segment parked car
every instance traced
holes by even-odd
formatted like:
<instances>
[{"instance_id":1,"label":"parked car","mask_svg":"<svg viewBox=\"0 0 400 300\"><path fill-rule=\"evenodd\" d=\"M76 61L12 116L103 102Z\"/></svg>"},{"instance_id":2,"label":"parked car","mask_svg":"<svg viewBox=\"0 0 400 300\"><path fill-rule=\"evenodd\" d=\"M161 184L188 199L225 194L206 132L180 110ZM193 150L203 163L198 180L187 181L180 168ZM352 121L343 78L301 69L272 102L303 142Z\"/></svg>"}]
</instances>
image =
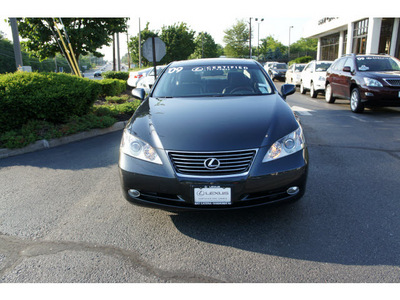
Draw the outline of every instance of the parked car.
<instances>
[{"instance_id":1,"label":"parked car","mask_svg":"<svg viewBox=\"0 0 400 300\"><path fill-rule=\"evenodd\" d=\"M312 98L316 98L319 92L325 92L325 88L326 72L333 62L334 61L319 61L313 60L306 65L301 73L300 92L304 95L308 89L310 91L310 95Z\"/></svg>"},{"instance_id":2,"label":"parked car","mask_svg":"<svg viewBox=\"0 0 400 300\"><path fill-rule=\"evenodd\" d=\"M137 71L129 72L129 76L127 82L128 85L135 88L136 87L139 80L144 77L150 72L152 68L148 68L141 70Z\"/></svg>"},{"instance_id":3,"label":"parked car","mask_svg":"<svg viewBox=\"0 0 400 300\"><path fill-rule=\"evenodd\" d=\"M144 89L146 94L148 94L154 84L155 80L154 71L154 66L151 71L147 74L148 75L143 77L137 82L137 86L138 88L142 88ZM166 65L161 65L163 66L157 66L156 68L157 74L157 78L161 72L165 69Z\"/></svg>"},{"instance_id":4,"label":"parked car","mask_svg":"<svg viewBox=\"0 0 400 300\"><path fill-rule=\"evenodd\" d=\"M159 77L147 98L143 89L137 88L132 91L133 96L143 100L124 130L120 148L119 168L122 190L126 199L136 204L161 208L169 210L209 210L232 209L257 206L284 201L293 201L299 199L305 192L308 164L308 153L301 125L284 98L295 92L295 85L282 85L280 94L261 65L253 60L217 58L172 62Z\"/></svg>"},{"instance_id":5,"label":"parked car","mask_svg":"<svg viewBox=\"0 0 400 300\"><path fill-rule=\"evenodd\" d=\"M381 106L400 106L400 61L396 58L386 55L358 55L352 54L337 59L332 66L328 69L326 81L326 91L325 98L327 103L334 103L336 97L350 100L350 106L352 111L356 113L362 113L365 107Z\"/></svg>"},{"instance_id":6,"label":"parked car","mask_svg":"<svg viewBox=\"0 0 400 300\"><path fill-rule=\"evenodd\" d=\"M268 67L268 74L271 78L273 80L277 79L283 81L285 80L286 73L287 69L288 68L286 63L274 63Z\"/></svg>"},{"instance_id":7,"label":"parked car","mask_svg":"<svg viewBox=\"0 0 400 300\"><path fill-rule=\"evenodd\" d=\"M288 83L293 84L297 86L299 86L301 81L301 73L306 65L306 64L293 63L288 69L286 73L286 78L285 82Z\"/></svg>"},{"instance_id":8,"label":"parked car","mask_svg":"<svg viewBox=\"0 0 400 300\"><path fill-rule=\"evenodd\" d=\"M93 76L96 77L102 77L102 71L95 71Z\"/></svg>"},{"instance_id":9,"label":"parked car","mask_svg":"<svg viewBox=\"0 0 400 300\"><path fill-rule=\"evenodd\" d=\"M264 69L266 70L267 74L270 68L273 64L277 63L279 62L272 61L270 62L266 62L264 65Z\"/></svg>"}]
</instances>

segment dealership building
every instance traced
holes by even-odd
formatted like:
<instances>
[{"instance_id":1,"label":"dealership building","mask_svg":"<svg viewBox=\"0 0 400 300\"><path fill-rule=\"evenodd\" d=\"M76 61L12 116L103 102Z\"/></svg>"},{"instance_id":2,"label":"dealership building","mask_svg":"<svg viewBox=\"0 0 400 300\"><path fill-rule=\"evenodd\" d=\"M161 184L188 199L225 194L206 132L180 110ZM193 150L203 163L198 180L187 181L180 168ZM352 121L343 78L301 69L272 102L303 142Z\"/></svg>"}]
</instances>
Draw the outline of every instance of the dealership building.
<instances>
[{"instance_id":1,"label":"dealership building","mask_svg":"<svg viewBox=\"0 0 400 300\"><path fill-rule=\"evenodd\" d=\"M304 29L304 36L307 38L318 38L317 60L333 60L345 54L355 53L358 54L388 54L395 57L400 58L400 18L364 17L366 18L324 18L311 23Z\"/></svg>"}]
</instances>

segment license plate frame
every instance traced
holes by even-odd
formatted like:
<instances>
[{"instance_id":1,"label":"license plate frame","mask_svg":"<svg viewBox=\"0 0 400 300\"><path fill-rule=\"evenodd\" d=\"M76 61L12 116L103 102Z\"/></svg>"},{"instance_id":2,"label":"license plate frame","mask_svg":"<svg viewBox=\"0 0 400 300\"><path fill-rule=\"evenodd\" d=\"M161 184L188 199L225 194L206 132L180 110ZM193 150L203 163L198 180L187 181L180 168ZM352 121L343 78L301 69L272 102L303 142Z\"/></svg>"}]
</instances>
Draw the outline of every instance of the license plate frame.
<instances>
[{"instance_id":1,"label":"license plate frame","mask_svg":"<svg viewBox=\"0 0 400 300\"><path fill-rule=\"evenodd\" d=\"M206 205L232 205L232 191L231 187L211 186L197 186L193 188L194 204L199 206Z\"/></svg>"}]
</instances>

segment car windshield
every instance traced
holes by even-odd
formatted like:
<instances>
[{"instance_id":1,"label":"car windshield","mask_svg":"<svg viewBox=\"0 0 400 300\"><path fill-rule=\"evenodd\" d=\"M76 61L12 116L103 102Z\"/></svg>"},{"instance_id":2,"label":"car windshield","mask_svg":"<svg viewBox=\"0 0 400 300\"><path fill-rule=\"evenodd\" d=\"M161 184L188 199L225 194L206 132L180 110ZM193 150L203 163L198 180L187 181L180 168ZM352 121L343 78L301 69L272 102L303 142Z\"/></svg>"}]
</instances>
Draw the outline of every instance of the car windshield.
<instances>
[{"instance_id":1,"label":"car windshield","mask_svg":"<svg viewBox=\"0 0 400 300\"><path fill-rule=\"evenodd\" d=\"M277 63L279 64L275 64L271 67L274 69L287 69L287 65L283 63Z\"/></svg>"},{"instance_id":2,"label":"car windshield","mask_svg":"<svg viewBox=\"0 0 400 300\"><path fill-rule=\"evenodd\" d=\"M358 57L356 58L357 66L358 70L363 72L380 71L400 71L400 61L394 59L390 57L370 56L367 56L363 57Z\"/></svg>"},{"instance_id":3,"label":"car windshield","mask_svg":"<svg viewBox=\"0 0 400 300\"><path fill-rule=\"evenodd\" d=\"M321 63L317 63L316 66L316 72L323 72L327 71L327 70L331 65L333 63L322 62Z\"/></svg>"},{"instance_id":4,"label":"car windshield","mask_svg":"<svg viewBox=\"0 0 400 300\"><path fill-rule=\"evenodd\" d=\"M179 97L200 97L215 96L242 95L261 95L273 93L273 89L259 66L255 64L220 64L202 65L172 64L166 69L153 91L152 97L164 98Z\"/></svg>"}]
</instances>

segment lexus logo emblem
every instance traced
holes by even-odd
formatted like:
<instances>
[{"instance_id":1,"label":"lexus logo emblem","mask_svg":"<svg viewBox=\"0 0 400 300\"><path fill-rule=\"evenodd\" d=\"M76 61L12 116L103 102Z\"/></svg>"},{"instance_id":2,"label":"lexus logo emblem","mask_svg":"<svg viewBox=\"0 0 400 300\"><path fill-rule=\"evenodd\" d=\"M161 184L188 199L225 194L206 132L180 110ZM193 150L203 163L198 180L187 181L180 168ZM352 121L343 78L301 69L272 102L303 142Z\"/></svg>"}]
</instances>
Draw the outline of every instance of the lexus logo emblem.
<instances>
[{"instance_id":1,"label":"lexus logo emblem","mask_svg":"<svg viewBox=\"0 0 400 300\"><path fill-rule=\"evenodd\" d=\"M219 168L220 164L220 161L218 159L214 158L209 158L205 160L204 163L205 168L209 169L210 170L214 170L218 168Z\"/></svg>"}]
</instances>

